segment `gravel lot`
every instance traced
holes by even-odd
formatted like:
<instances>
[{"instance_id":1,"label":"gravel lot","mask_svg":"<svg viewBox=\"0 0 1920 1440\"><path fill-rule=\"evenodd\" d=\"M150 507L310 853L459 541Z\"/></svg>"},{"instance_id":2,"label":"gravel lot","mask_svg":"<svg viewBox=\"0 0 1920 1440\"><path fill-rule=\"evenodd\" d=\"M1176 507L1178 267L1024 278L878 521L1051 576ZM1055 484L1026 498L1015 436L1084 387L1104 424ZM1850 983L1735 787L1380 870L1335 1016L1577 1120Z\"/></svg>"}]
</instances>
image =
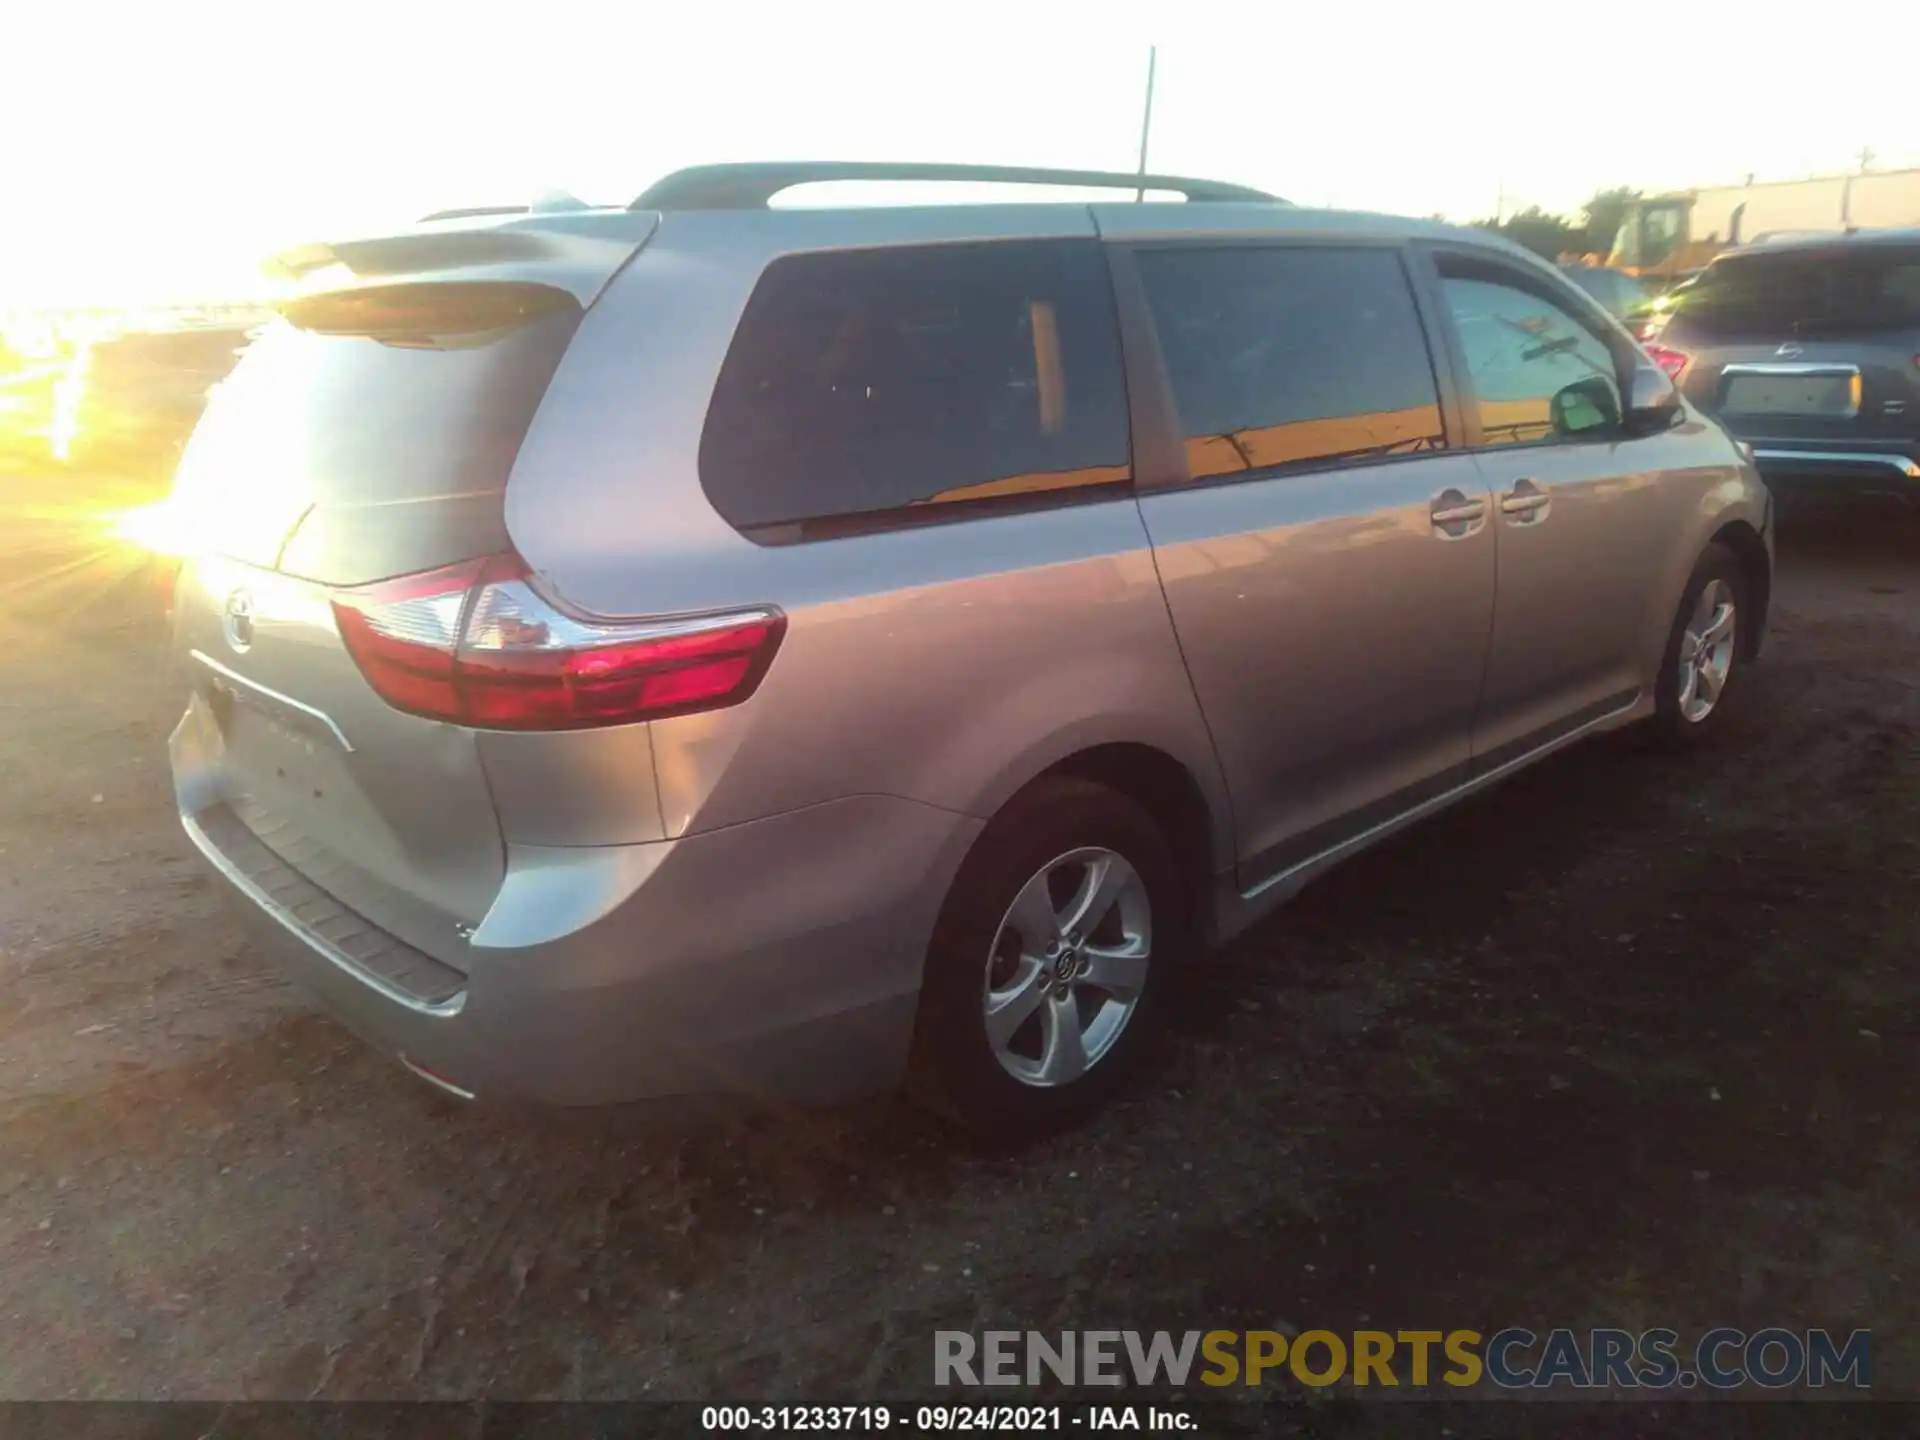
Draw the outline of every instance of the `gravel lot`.
<instances>
[{"instance_id":1,"label":"gravel lot","mask_svg":"<svg viewBox=\"0 0 1920 1440\"><path fill-rule=\"evenodd\" d=\"M934 1328L1618 1325L1874 1328L1876 1393L1920 1395L1920 1156L1916 1151L1920 1016L1920 528L1862 516L1797 526L1784 537L1772 645L1722 750L1676 761L1608 742L1579 749L1345 867L1193 978L1164 1064L1128 1101L1085 1130L1021 1157L980 1155L899 1103L821 1115L678 1104L609 1120L501 1118L455 1108L355 1041L262 968L173 817L162 742L178 710L145 573L86 513L132 497L7 480L0 485L0 1317L0 1397L854 1397L904 1393L927 1380Z\"/></svg>"}]
</instances>

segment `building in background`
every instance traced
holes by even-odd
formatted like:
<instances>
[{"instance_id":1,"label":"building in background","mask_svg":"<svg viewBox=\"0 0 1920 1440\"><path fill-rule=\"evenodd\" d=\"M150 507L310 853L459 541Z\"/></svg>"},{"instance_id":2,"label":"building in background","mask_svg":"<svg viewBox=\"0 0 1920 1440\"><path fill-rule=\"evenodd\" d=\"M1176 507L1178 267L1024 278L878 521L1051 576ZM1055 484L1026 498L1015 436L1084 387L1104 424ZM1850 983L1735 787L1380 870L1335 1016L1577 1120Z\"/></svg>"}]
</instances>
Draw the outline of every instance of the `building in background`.
<instances>
[{"instance_id":1,"label":"building in background","mask_svg":"<svg viewBox=\"0 0 1920 1440\"><path fill-rule=\"evenodd\" d=\"M1630 201L1606 264L1636 275L1669 281L1701 269L1721 250L1774 237L1920 225L1920 168L1700 188Z\"/></svg>"}]
</instances>

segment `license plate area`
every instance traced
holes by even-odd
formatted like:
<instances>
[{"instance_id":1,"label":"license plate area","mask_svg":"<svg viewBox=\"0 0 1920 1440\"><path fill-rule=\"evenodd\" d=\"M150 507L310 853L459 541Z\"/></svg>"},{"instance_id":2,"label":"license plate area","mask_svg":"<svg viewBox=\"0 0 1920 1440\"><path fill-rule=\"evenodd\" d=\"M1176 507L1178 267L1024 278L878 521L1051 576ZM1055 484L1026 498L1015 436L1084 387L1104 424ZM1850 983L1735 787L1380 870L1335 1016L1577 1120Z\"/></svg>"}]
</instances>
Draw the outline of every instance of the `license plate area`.
<instances>
[{"instance_id":1,"label":"license plate area","mask_svg":"<svg viewBox=\"0 0 1920 1440\"><path fill-rule=\"evenodd\" d=\"M229 760L248 788L307 810L326 804L340 789L346 777L325 739L316 737L303 728L254 705L230 703L221 721Z\"/></svg>"},{"instance_id":2,"label":"license plate area","mask_svg":"<svg viewBox=\"0 0 1920 1440\"><path fill-rule=\"evenodd\" d=\"M1850 420L1860 414L1862 380L1857 368L1730 366L1723 372L1723 414L1754 416L1784 416Z\"/></svg>"},{"instance_id":3,"label":"license plate area","mask_svg":"<svg viewBox=\"0 0 1920 1440\"><path fill-rule=\"evenodd\" d=\"M354 747L336 723L325 713L248 681L196 649L189 657L198 664L193 682L208 704L223 734L230 735L235 716L245 710L272 723L282 734L308 745L314 742L335 746L341 753L352 753Z\"/></svg>"}]
</instances>

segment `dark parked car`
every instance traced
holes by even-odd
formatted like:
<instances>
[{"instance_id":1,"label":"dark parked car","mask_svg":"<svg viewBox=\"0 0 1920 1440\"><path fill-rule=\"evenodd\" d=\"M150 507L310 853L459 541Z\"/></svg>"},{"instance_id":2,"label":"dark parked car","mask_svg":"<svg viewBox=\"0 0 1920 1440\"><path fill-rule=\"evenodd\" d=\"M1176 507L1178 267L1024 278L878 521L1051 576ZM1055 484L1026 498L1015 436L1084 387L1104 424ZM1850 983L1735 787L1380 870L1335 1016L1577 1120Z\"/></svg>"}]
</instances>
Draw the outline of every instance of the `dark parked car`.
<instances>
[{"instance_id":1,"label":"dark parked car","mask_svg":"<svg viewBox=\"0 0 1920 1440\"><path fill-rule=\"evenodd\" d=\"M1760 470L1775 488L1816 486L1825 493L1893 493L1920 504L1920 230L1908 229L1758 245L1719 257L1686 292L1646 348L1698 407L1715 414L1753 449Z\"/></svg>"}]
</instances>

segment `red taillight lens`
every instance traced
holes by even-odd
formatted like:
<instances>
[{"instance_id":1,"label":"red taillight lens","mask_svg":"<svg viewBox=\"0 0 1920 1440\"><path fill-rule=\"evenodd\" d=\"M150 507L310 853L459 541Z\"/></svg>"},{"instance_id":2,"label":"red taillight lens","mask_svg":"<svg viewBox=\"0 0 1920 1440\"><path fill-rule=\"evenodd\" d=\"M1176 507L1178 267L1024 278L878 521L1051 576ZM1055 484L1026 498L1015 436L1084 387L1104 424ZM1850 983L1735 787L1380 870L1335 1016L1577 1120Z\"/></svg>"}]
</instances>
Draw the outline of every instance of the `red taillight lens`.
<instances>
[{"instance_id":1,"label":"red taillight lens","mask_svg":"<svg viewBox=\"0 0 1920 1440\"><path fill-rule=\"evenodd\" d=\"M1642 346L1651 359L1671 378L1677 381L1690 362L1690 357L1686 352L1654 342L1649 341Z\"/></svg>"},{"instance_id":2,"label":"red taillight lens","mask_svg":"<svg viewBox=\"0 0 1920 1440\"><path fill-rule=\"evenodd\" d=\"M335 593L332 607L343 642L373 688L394 707L439 719L458 720L463 714L454 673L454 655L467 598L480 578L482 562L475 561Z\"/></svg>"},{"instance_id":3,"label":"red taillight lens","mask_svg":"<svg viewBox=\"0 0 1920 1440\"><path fill-rule=\"evenodd\" d=\"M373 688L398 709L485 729L569 729L641 721L738 704L755 690L784 634L784 617L769 609L684 619L619 622L585 621L559 610L532 587L522 563L509 555L336 593L333 606L343 641Z\"/></svg>"}]
</instances>

